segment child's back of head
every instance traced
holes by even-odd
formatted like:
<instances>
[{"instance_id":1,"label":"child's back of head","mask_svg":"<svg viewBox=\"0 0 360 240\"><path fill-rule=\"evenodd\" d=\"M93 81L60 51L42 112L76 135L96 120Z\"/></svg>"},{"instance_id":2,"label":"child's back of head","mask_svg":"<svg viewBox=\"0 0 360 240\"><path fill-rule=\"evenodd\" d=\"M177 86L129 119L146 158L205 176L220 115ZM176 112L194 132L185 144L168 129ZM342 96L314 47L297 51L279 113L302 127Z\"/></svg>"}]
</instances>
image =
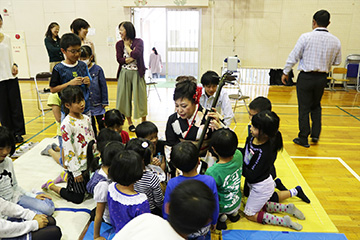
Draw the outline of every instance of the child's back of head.
<instances>
[{"instance_id":1,"label":"child's back of head","mask_svg":"<svg viewBox=\"0 0 360 240\"><path fill-rule=\"evenodd\" d=\"M212 218L216 205L215 207L216 202L212 191L206 184L200 181L196 180L186 180L181 183L172 191L170 195L169 209L169 213L168 221L175 231L181 234L186 235L196 232L210 222Z\"/></svg>"},{"instance_id":2,"label":"child's back of head","mask_svg":"<svg viewBox=\"0 0 360 240\"><path fill-rule=\"evenodd\" d=\"M266 134L269 138L271 143L274 144L276 150L278 151L282 149L283 147L283 143L281 135L279 131L279 127L280 119L276 113L268 110L265 110L260 112L253 116L252 121L252 125L256 128L258 129L260 134Z\"/></svg>"},{"instance_id":3,"label":"child's back of head","mask_svg":"<svg viewBox=\"0 0 360 240\"><path fill-rule=\"evenodd\" d=\"M121 185L125 186L129 186L142 178L143 172L143 162L141 156L134 151L130 150L124 150L115 155L109 169L109 175L110 179L116 182Z\"/></svg>"},{"instance_id":4,"label":"child's back of head","mask_svg":"<svg viewBox=\"0 0 360 240\"><path fill-rule=\"evenodd\" d=\"M15 151L15 140L13 134L4 126L0 126L0 148L4 148L8 147L12 150L10 150L10 155L12 155Z\"/></svg>"},{"instance_id":5,"label":"child's back of head","mask_svg":"<svg viewBox=\"0 0 360 240\"><path fill-rule=\"evenodd\" d=\"M91 140L88 144L87 153L87 167L88 171L93 172L99 168L99 157L94 157L96 150L100 152L101 157L102 161L102 164L104 164L104 157L103 159L105 147L109 142L114 141L118 142L121 145L123 150L124 148L120 134L110 129L105 128L101 129L97 138L97 143L95 140ZM104 166L108 166L110 165L106 165Z\"/></svg>"},{"instance_id":6,"label":"child's back of head","mask_svg":"<svg viewBox=\"0 0 360 240\"><path fill-rule=\"evenodd\" d=\"M121 114L119 110L115 109L109 109L105 114L104 119L104 123L107 128L108 128L114 129L122 127L124 124L124 120L125 118L123 114Z\"/></svg>"},{"instance_id":7,"label":"child's back of head","mask_svg":"<svg viewBox=\"0 0 360 240\"><path fill-rule=\"evenodd\" d=\"M230 157L234 155L238 145L238 139L236 133L229 129L224 128L218 130L214 132L211 138L211 145L219 156L222 157Z\"/></svg>"},{"instance_id":8,"label":"child's back of head","mask_svg":"<svg viewBox=\"0 0 360 240\"><path fill-rule=\"evenodd\" d=\"M116 155L125 149L124 145L120 142L122 141L109 141L111 142L107 142L107 143L105 146L101 156L102 161L102 165L105 166L110 167L113 160Z\"/></svg>"},{"instance_id":9,"label":"child's back of head","mask_svg":"<svg viewBox=\"0 0 360 240\"><path fill-rule=\"evenodd\" d=\"M257 112L259 112L267 110L271 111L272 109L272 105L269 99L265 97L261 96L260 96L251 101L251 103L249 105L249 109L253 110Z\"/></svg>"},{"instance_id":10,"label":"child's back of head","mask_svg":"<svg viewBox=\"0 0 360 240\"><path fill-rule=\"evenodd\" d=\"M147 138L151 135L156 133L156 134L158 133L158 129L156 125L152 122L148 121L145 121L136 126L135 133L138 138Z\"/></svg>"},{"instance_id":11,"label":"child's back of head","mask_svg":"<svg viewBox=\"0 0 360 240\"><path fill-rule=\"evenodd\" d=\"M133 138L126 144L125 149L128 150L132 150L136 152L143 158L144 164L146 166L151 163L152 154L151 143L149 140L142 138Z\"/></svg>"},{"instance_id":12,"label":"child's back of head","mask_svg":"<svg viewBox=\"0 0 360 240\"><path fill-rule=\"evenodd\" d=\"M218 74L216 72L212 71L208 71L204 73L201 78L201 83L203 86L214 85L218 85L219 83L219 79L220 79Z\"/></svg>"},{"instance_id":13,"label":"child's back of head","mask_svg":"<svg viewBox=\"0 0 360 240\"><path fill-rule=\"evenodd\" d=\"M199 151L198 149L193 143L189 142L181 142L172 147L172 148L170 156L171 161L174 166L184 172L189 172L195 168L196 167L199 160Z\"/></svg>"},{"instance_id":14,"label":"child's back of head","mask_svg":"<svg viewBox=\"0 0 360 240\"><path fill-rule=\"evenodd\" d=\"M81 46L81 42L80 37L73 33L67 33L63 35L62 36L60 42L60 47L64 50L66 51L70 46Z\"/></svg>"}]
</instances>

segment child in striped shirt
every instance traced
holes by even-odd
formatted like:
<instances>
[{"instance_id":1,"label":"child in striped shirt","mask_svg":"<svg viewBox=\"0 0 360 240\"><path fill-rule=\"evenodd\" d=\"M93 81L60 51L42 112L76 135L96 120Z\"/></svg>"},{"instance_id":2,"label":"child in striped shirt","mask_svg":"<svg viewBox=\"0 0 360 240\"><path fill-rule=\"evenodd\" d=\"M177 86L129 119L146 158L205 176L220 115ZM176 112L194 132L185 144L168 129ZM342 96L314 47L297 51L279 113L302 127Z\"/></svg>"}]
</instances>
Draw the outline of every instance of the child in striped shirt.
<instances>
[{"instance_id":1,"label":"child in striped shirt","mask_svg":"<svg viewBox=\"0 0 360 240\"><path fill-rule=\"evenodd\" d=\"M151 141L141 138L136 138L130 140L126 145L126 150L133 150L139 154L143 159L143 175L141 179L134 184L134 188L137 192L141 193L145 193L148 199L150 206L151 213L162 216L162 209L164 197L160 186L160 182L159 178L152 170L147 167L149 165L152 158Z\"/></svg>"}]
</instances>

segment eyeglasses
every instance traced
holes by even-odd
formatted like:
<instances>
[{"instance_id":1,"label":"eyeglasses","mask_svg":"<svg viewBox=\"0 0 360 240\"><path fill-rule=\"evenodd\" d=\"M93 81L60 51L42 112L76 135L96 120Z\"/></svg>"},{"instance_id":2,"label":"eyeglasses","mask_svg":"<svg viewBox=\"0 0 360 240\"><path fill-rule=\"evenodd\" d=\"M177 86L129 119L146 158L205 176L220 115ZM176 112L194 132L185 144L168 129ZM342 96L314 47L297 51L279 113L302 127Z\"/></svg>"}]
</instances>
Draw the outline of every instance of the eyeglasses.
<instances>
[{"instance_id":1,"label":"eyeglasses","mask_svg":"<svg viewBox=\"0 0 360 240\"><path fill-rule=\"evenodd\" d=\"M81 53L81 47L80 49L76 49L66 50L67 51L73 53L71 54Z\"/></svg>"}]
</instances>

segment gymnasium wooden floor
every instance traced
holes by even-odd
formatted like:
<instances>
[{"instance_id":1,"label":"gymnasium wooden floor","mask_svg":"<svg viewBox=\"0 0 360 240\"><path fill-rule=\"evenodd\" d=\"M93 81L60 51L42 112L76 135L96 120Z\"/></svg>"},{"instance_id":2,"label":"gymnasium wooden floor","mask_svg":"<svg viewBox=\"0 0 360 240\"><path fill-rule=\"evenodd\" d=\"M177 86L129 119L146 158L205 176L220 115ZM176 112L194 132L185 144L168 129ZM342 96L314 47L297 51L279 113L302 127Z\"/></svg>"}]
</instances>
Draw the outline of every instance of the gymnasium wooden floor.
<instances>
[{"instance_id":1,"label":"gymnasium wooden floor","mask_svg":"<svg viewBox=\"0 0 360 240\"><path fill-rule=\"evenodd\" d=\"M360 239L360 145L360 94L353 90L346 92L339 91L333 92L325 91L322 102L323 110L323 125L321 137L319 143L307 149L293 144L292 139L296 137L298 133L296 87L270 86L260 86L248 85L241 90L252 99L260 95L267 96L273 104L273 110L281 117L281 125L280 129L283 135L285 148L333 222L340 232L345 234L348 239ZM44 118L37 107L37 100L34 81L20 81L27 135L23 136L25 140L35 142L40 141L44 138L54 136L56 132L53 115L50 111L46 111ZM173 94L173 88L158 88L161 98L161 102L153 88L150 92L148 106L148 119L156 123L159 129L159 136L163 138L167 117L174 111ZM238 106L235 116L237 123L233 123L231 127L237 134L241 145L244 144L247 133L245 128L249 122L248 115L244 106ZM116 89L116 82L108 82L110 108L115 107ZM40 89L47 87L47 82L39 82ZM134 122L139 124L139 119ZM123 130L127 130L126 124ZM135 136L130 133L130 137Z\"/></svg>"}]
</instances>

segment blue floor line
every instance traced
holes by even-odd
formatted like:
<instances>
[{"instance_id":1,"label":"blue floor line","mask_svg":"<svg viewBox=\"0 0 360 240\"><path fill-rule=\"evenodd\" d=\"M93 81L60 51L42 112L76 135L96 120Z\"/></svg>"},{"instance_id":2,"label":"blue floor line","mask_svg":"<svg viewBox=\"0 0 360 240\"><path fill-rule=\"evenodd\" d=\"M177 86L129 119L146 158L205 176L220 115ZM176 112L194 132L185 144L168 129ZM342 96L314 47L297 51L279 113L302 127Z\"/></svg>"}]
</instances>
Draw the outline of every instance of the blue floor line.
<instances>
[{"instance_id":1,"label":"blue floor line","mask_svg":"<svg viewBox=\"0 0 360 240\"><path fill-rule=\"evenodd\" d=\"M25 123L26 126L29 122L30 123L35 120L42 116L42 114L40 114L40 115L32 119ZM48 110L48 111L44 111L45 115L46 114L52 111Z\"/></svg>"},{"instance_id":2,"label":"blue floor line","mask_svg":"<svg viewBox=\"0 0 360 240\"><path fill-rule=\"evenodd\" d=\"M358 117L357 117L353 115L345 110L338 106L335 106L350 116L358 120L359 122L360 120Z\"/></svg>"},{"instance_id":3,"label":"blue floor line","mask_svg":"<svg viewBox=\"0 0 360 240\"><path fill-rule=\"evenodd\" d=\"M55 124L57 122L53 122L53 123L43 129L37 133L32 136L31 137L20 144L16 146L16 150L17 149L24 144L28 142L35 137L49 128Z\"/></svg>"},{"instance_id":4,"label":"blue floor line","mask_svg":"<svg viewBox=\"0 0 360 240\"><path fill-rule=\"evenodd\" d=\"M84 208L78 208L80 209L72 208L55 208L55 211L62 211L77 212L85 212L89 214L91 213L91 210Z\"/></svg>"}]
</instances>

